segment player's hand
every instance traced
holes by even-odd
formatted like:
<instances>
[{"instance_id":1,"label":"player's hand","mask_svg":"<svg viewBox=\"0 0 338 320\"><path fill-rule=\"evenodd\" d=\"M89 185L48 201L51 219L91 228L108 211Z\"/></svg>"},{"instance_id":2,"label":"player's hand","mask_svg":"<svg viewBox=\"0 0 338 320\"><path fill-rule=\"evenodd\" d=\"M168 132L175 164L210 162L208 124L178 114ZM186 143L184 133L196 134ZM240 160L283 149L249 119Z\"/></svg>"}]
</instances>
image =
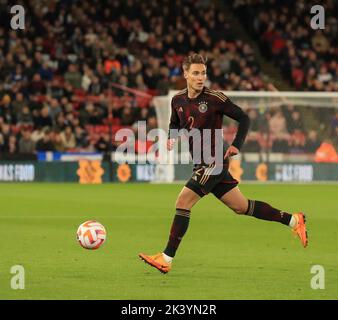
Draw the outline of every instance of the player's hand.
<instances>
[{"instance_id":1,"label":"player's hand","mask_svg":"<svg viewBox=\"0 0 338 320\"><path fill-rule=\"evenodd\" d=\"M167 142L167 150L170 151L173 149L174 145L176 140L174 139L168 139Z\"/></svg>"},{"instance_id":2,"label":"player's hand","mask_svg":"<svg viewBox=\"0 0 338 320\"><path fill-rule=\"evenodd\" d=\"M234 146L230 146L227 150L225 154L224 159L228 158L235 155L239 154L239 150L235 147Z\"/></svg>"}]
</instances>

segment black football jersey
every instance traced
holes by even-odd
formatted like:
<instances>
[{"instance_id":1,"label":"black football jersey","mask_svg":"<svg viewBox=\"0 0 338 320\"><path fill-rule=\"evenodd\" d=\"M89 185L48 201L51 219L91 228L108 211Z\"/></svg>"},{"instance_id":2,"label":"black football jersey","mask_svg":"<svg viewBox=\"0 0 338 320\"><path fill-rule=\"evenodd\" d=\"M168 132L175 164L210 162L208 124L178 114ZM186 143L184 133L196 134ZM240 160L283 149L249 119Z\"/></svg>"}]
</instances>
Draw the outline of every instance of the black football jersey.
<instances>
[{"instance_id":1,"label":"black football jersey","mask_svg":"<svg viewBox=\"0 0 338 320\"><path fill-rule=\"evenodd\" d=\"M249 119L246 113L240 107L235 104L225 95L221 92L212 90L204 87L201 93L195 98L189 98L187 89L180 92L172 98L171 107L171 115L169 127L169 138L175 138L175 130L185 129L189 132L195 132L189 136L189 150L195 164L201 160L193 156L200 152L203 164L203 148L210 148L210 155L214 157L216 148L221 148L224 153L224 145L223 138L218 134L222 131L223 117L226 116L239 122L238 131L232 145L240 149L243 144L249 128ZM202 141L207 131L211 138ZM219 129L217 134L215 132Z\"/></svg>"}]
</instances>

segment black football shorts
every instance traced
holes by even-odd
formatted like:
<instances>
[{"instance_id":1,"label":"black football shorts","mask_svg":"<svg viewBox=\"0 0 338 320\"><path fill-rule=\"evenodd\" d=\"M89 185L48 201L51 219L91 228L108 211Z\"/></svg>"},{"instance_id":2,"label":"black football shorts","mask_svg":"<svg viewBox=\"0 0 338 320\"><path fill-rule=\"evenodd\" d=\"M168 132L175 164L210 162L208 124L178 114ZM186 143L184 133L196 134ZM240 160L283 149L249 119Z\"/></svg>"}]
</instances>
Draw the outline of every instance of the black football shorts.
<instances>
[{"instance_id":1,"label":"black football shorts","mask_svg":"<svg viewBox=\"0 0 338 320\"><path fill-rule=\"evenodd\" d=\"M229 166L229 162L223 164L222 172L218 174L212 174L215 165L196 165L194 168L193 173L191 177L188 181L185 186L193 191L202 197L211 192L213 194L218 198L220 198L225 194L238 185L238 180L234 179L228 170Z\"/></svg>"}]
</instances>

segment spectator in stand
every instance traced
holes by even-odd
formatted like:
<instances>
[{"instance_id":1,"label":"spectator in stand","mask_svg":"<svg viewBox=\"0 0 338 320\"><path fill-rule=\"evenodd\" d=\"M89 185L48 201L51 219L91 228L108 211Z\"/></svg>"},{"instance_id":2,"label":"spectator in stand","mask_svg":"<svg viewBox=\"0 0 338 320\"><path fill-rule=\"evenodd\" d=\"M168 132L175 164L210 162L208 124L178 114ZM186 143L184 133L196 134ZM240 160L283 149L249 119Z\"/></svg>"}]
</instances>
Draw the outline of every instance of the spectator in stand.
<instances>
[{"instance_id":1,"label":"spectator in stand","mask_svg":"<svg viewBox=\"0 0 338 320\"><path fill-rule=\"evenodd\" d=\"M23 75L22 71L22 67L19 63L17 66L16 64L15 71L12 73L11 78L12 82L17 82L26 81L26 77Z\"/></svg>"},{"instance_id":2,"label":"spectator in stand","mask_svg":"<svg viewBox=\"0 0 338 320\"><path fill-rule=\"evenodd\" d=\"M157 128L158 126L157 120L155 115L150 115L147 120L147 129L150 130Z\"/></svg>"},{"instance_id":3,"label":"spectator in stand","mask_svg":"<svg viewBox=\"0 0 338 320\"><path fill-rule=\"evenodd\" d=\"M105 116L103 110L97 106L90 102L86 104L82 110L80 110L80 120L83 125L89 124L93 125L102 124L103 120Z\"/></svg>"},{"instance_id":4,"label":"spectator in stand","mask_svg":"<svg viewBox=\"0 0 338 320\"><path fill-rule=\"evenodd\" d=\"M63 86L60 82L60 79L55 77L51 80L51 81L47 89L47 94L51 97L59 100L63 98L64 94L64 90Z\"/></svg>"},{"instance_id":5,"label":"spectator in stand","mask_svg":"<svg viewBox=\"0 0 338 320\"><path fill-rule=\"evenodd\" d=\"M36 127L34 131L32 132L31 137L32 140L35 144L44 137L45 133L42 129L41 127Z\"/></svg>"},{"instance_id":6,"label":"spectator in stand","mask_svg":"<svg viewBox=\"0 0 338 320\"><path fill-rule=\"evenodd\" d=\"M317 80L322 83L326 85L328 85L331 80L333 79L333 75L332 74L328 72L328 68L324 65L323 64L320 68L319 72L317 76Z\"/></svg>"},{"instance_id":7,"label":"spectator in stand","mask_svg":"<svg viewBox=\"0 0 338 320\"><path fill-rule=\"evenodd\" d=\"M24 105L21 110L18 114L17 117L17 125L21 126L24 125L28 125L33 127L33 118L30 110L28 106L29 105Z\"/></svg>"},{"instance_id":8,"label":"spectator in stand","mask_svg":"<svg viewBox=\"0 0 338 320\"><path fill-rule=\"evenodd\" d=\"M54 98L51 98L48 105L49 110L49 114L54 122L60 112L62 112L62 108L61 108L58 100ZM72 108L73 110L73 107Z\"/></svg>"},{"instance_id":9,"label":"spectator in stand","mask_svg":"<svg viewBox=\"0 0 338 320\"><path fill-rule=\"evenodd\" d=\"M286 138L288 137L287 133L287 129L286 120L283 114L280 110L275 110L277 111L273 112L271 117L269 121L269 127L270 133L273 137Z\"/></svg>"},{"instance_id":10,"label":"spectator in stand","mask_svg":"<svg viewBox=\"0 0 338 320\"><path fill-rule=\"evenodd\" d=\"M57 114L56 120L54 126L54 128L60 131L64 130L64 129L68 124L67 120L66 120L64 112L61 112Z\"/></svg>"},{"instance_id":11,"label":"spectator in stand","mask_svg":"<svg viewBox=\"0 0 338 320\"><path fill-rule=\"evenodd\" d=\"M312 38L311 43L314 50L319 53L325 53L329 50L330 44L330 42L326 36L320 31L322 30L318 30Z\"/></svg>"},{"instance_id":12,"label":"spectator in stand","mask_svg":"<svg viewBox=\"0 0 338 320\"><path fill-rule=\"evenodd\" d=\"M32 94L29 95L28 103L27 103L32 114L33 115L36 117L38 116L39 111L43 108L43 104L41 101L41 100L40 96Z\"/></svg>"},{"instance_id":13,"label":"spectator in stand","mask_svg":"<svg viewBox=\"0 0 338 320\"><path fill-rule=\"evenodd\" d=\"M18 153L18 144L16 135L11 134L9 137L8 141L7 150L5 150L5 152L12 155Z\"/></svg>"},{"instance_id":14,"label":"spectator in stand","mask_svg":"<svg viewBox=\"0 0 338 320\"><path fill-rule=\"evenodd\" d=\"M51 140L54 147L54 151L59 152L65 152L66 150L66 149L62 140L60 132L58 129L54 129L51 133Z\"/></svg>"},{"instance_id":15,"label":"spectator in stand","mask_svg":"<svg viewBox=\"0 0 338 320\"><path fill-rule=\"evenodd\" d=\"M132 107L130 102L126 101L124 107L122 108L120 108L119 118L121 119L121 125L127 126L131 126L135 123L136 119L137 121L135 112L136 110Z\"/></svg>"},{"instance_id":16,"label":"spectator in stand","mask_svg":"<svg viewBox=\"0 0 338 320\"><path fill-rule=\"evenodd\" d=\"M75 125L74 133L76 141L76 145L80 150L88 148L89 144L88 135L86 131L79 125L77 125L76 127Z\"/></svg>"},{"instance_id":17,"label":"spectator in stand","mask_svg":"<svg viewBox=\"0 0 338 320\"><path fill-rule=\"evenodd\" d=\"M89 89L93 81L93 71L90 69L88 65L85 65L83 69L83 74L81 84L82 89L83 89L88 92Z\"/></svg>"},{"instance_id":18,"label":"spectator in stand","mask_svg":"<svg viewBox=\"0 0 338 320\"><path fill-rule=\"evenodd\" d=\"M318 139L318 135L317 131L313 130L310 130L307 135L307 138L304 147L304 151L308 153L315 153L316 151L319 147L321 143L322 142Z\"/></svg>"},{"instance_id":19,"label":"spectator in stand","mask_svg":"<svg viewBox=\"0 0 338 320\"><path fill-rule=\"evenodd\" d=\"M254 131L253 132L249 132L249 134L248 134L245 142L242 149L242 152L260 152L261 150L261 146L259 142L259 133Z\"/></svg>"},{"instance_id":20,"label":"spectator in stand","mask_svg":"<svg viewBox=\"0 0 338 320\"><path fill-rule=\"evenodd\" d=\"M246 111L250 119L250 131L253 132L259 132L261 128L261 122L259 118L259 115L257 109L250 109Z\"/></svg>"},{"instance_id":21,"label":"spectator in stand","mask_svg":"<svg viewBox=\"0 0 338 320\"><path fill-rule=\"evenodd\" d=\"M260 122L258 113L257 109L247 109L247 113L250 119L250 128L251 128L248 134L244 145L243 146L243 152L260 152L261 150L261 146L259 142L260 140L260 133L262 128Z\"/></svg>"},{"instance_id":22,"label":"spectator in stand","mask_svg":"<svg viewBox=\"0 0 338 320\"><path fill-rule=\"evenodd\" d=\"M79 89L81 88L82 80L82 76L78 69L78 66L72 63L73 64L70 64L67 71L64 75L64 80L70 84L73 88Z\"/></svg>"},{"instance_id":23,"label":"spectator in stand","mask_svg":"<svg viewBox=\"0 0 338 320\"><path fill-rule=\"evenodd\" d=\"M45 131L43 136L44 137L37 141L36 146L36 150L40 152L53 151L55 151L55 148L53 143L51 139L52 133L50 130L45 130Z\"/></svg>"},{"instance_id":24,"label":"spectator in stand","mask_svg":"<svg viewBox=\"0 0 338 320\"><path fill-rule=\"evenodd\" d=\"M274 152L281 152L285 153L289 152L289 146L288 144L289 134L287 133L286 120L283 114L280 110L277 110L273 112L271 117L268 121L269 128L270 134L270 141L272 141L272 145L271 150Z\"/></svg>"},{"instance_id":25,"label":"spectator in stand","mask_svg":"<svg viewBox=\"0 0 338 320\"><path fill-rule=\"evenodd\" d=\"M1 132L0 130L1 137L1 141L2 147L1 147L3 151L4 152L8 151L9 139L9 138L11 134L10 130L10 126L8 124L4 123L2 123L1 126Z\"/></svg>"},{"instance_id":26,"label":"spectator in stand","mask_svg":"<svg viewBox=\"0 0 338 320\"><path fill-rule=\"evenodd\" d=\"M26 129L22 129L24 130L21 130L21 137L19 141L19 153L24 154L34 154L35 152L35 143L31 138L31 134L30 130Z\"/></svg>"},{"instance_id":27,"label":"spectator in stand","mask_svg":"<svg viewBox=\"0 0 338 320\"><path fill-rule=\"evenodd\" d=\"M0 117L2 117L5 121L6 123L13 124L15 123L15 116L12 109L11 101L11 97L7 94L6 93L3 97L1 102L0 103Z\"/></svg>"},{"instance_id":28,"label":"spectator in stand","mask_svg":"<svg viewBox=\"0 0 338 320\"><path fill-rule=\"evenodd\" d=\"M74 149L76 146L76 141L75 136L72 130L72 127L70 126L66 126L66 127L60 134L60 136L61 142L65 151L67 151L70 149Z\"/></svg>"},{"instance_id":29,"label":"spectator in stand","mask_svg":"<svg viewBox=\"0 0 338 320\"><path fill-rule=\"evenodd\" d=\"M33 78L28 87L29 89L30 94L35 95L42 95L46 94L46 87L45 83L41 78L40 74L36 73L37 74L34 74Z\"/></svg>"},{"instance_id":30,"label":"spectator in stand","mask_svg":"<svg viewBox=\"0 0 338 320\"><path fill-rule=\"evenodd\" d=\"M99 152L108 152L109 150L109 135L107 134L103 134L100 138L95 145L95 149Z\"/></svg>"},{"instance_id":31,"label":"spectator in stand","mask_svg":"<svg viewBox=\"0 0 338 320\"><path fill-rule=\"evenodd\" d=\"M156 117L156 113L155 108L153 104L149 104L151 105L148 107L140 107L136 109L135 114L137 118L137 121L147 121L152 117Z\"/></svg>"},{"instance_id":32,"label":"spectator in stand","mask_svg":"<svg viewBox=\"0 0 338 320\"><path fill-rule=\"evenodd\" d=\"M304 131L304 127L303 122L301 118L301 114L298 110L294 110L291 114L291 116L288 121L287 124L287 128L289 133L293 133L297 130L301 131L302 132Z\"/></svg>"},{"instance_id":33,"label":"spectator in stand","mask_svg":"<svg viewBox=\"0 0 338 320\"><path fill-rule=\"evenodd\" d=\"M42 65L39 70L39 73L42 80L51 81L53 78L53 70L50 66L50 62L48 61L46 61L42 63Z\"/></svg>"},{"instance_id":34,"label":"spectator in stand","mask_svg":"<svg viewBox=\"0 0 338 320\"><path fill-rule=\"evenodd\" d=\"M33 119L35 128L36 127L43 127L41 128L47 127L52 128L53 124L53 120L51 116L50 117L49 108L46 106L39 111L41 112L36 112L37 116L34 118Z\"/></svg>"},{"instance_id":35,"label":"spectator in stand","mask_svg":"<svg viewBox=\"0 0 338 320\"><path fill-rule=\"evenodd\" d=\"M304 153L305 151L305 136L301 131L297 130L296 129L290 137L288 143L289 141L289 152L292 153Z\"/></svg>"},{"instance_id":36,"label":"spectator in stand","mask_svg":"<svg viewBox=\"0 0 338 320\"><path fill-rule=\"evenodd\" d=\"M147 121L149 116L149 112L150 113L148 108L139 108L139 110L137 110L137 117L138 121Z\"/></svg>"},{"instance_id":37,"label":"spectator in stand","mask_svg":"<svg viewBox=\"0 0 338 320\"><path fill-rule=\"evenodd\" d=\"M156 86L156 90L159 96L160 95L165 95L168 93L169 89L173 87L173 85L170 77L169 76L169 70L166 66L162 66L160 69L160 78Z\"/></svg>"},{"instance_id":38,"label":"spectator in stand","mask_svg":"<svg viewBox=\"0 0 338 320\"><path fill-rule=\"evenodd\" d=\"M275 139L273 139L271 149L272 152L281 153L289 153L289 144L287 140L283 138L279 137L275 137Z\"/></svg>"},{"instance_id":39,"label":"spectator in stand","mask_svg":"<svg viewBox=\"0 0 338 320\"><path fill-rule=\"evenodd\" d=\"M12 109L14 114L17 115L21 113L23 108L26 104L26 102L24 96L22 92L17 92L15 96L15 99L12 104Z\"/></svg>"}]
</instances>

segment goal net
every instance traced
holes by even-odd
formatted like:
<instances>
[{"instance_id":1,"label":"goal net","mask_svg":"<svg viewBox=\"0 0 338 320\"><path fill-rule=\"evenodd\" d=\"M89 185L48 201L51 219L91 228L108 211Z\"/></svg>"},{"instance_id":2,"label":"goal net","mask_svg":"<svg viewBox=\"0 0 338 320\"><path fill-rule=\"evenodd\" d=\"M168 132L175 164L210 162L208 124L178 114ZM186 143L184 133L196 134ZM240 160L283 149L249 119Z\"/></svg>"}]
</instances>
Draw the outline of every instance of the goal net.
<instances>
[{"instance_id":1,"label":"goal net","mask_svg":"<svg viewBox=\"0 0 338 320\"><path fill-rule=\"evenodd\" d=\"M232 101L248 113L251 120L251 126L245 143L239 156L233 159L243 164L262 163L268 166L273 164L318 163L338 163L338 155L335 159L335 153L338 149L338 93L332 92L281 92L223 91ZM155 97L153 102L156 109L158 125L160 129L168 131L168 127L171 111L171 99L179 91L170 91L167 96ZM180 164L174 164L178 158L177 150L171 153L168 163L161 165L156 180L160 182L180 180L180 176L174 173L179 171ZM223 131L223 137L226 143L231 144L237 131L237 123L229 118L224 116ZM338 174L334 179L338 180Z\"/></svg>"}]
</instances>

